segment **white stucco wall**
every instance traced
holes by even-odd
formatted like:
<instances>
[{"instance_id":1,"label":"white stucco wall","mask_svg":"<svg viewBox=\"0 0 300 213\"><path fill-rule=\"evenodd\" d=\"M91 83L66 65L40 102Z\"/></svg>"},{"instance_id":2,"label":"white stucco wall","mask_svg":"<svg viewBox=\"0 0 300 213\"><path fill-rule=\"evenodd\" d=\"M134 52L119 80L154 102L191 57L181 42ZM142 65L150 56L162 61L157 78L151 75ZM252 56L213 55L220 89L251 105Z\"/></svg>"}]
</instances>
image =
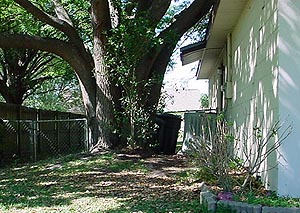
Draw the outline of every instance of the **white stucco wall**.
<instances>
[{"instance_id":1,"label":"white stucco wall","mask_svg":"<svg viewBox=\"0 0 300 213\"><path fill-rule=\"evenodd\" d=\"M291 134L280 148L278 180L279 193L282 195L286 195L296 197L300 197L300 119L300 19L299 21L300 13L300 1L296 0L279 0L279 13L278 17L279 25L279 99L279 109L280 117L288 120L288 122L292 122L293 128L292 134Z\"/></svg>"},{"instance_id":2,"label":"white stucco wall","mask_svg":"<svg viewBox=\"0 0 300 213\"><path fill-rule=\"evenodd\" d=\"M240 130L240 139L243 139L242 133L247 132L248 135L252 135L253 129L257 123L264 127L263 134L266 135L271 125L278 121L285 121L282 131L291 123L293 127L293 130L278 151L269 156L268 160L265 165L261 168L263 178L268 188L276 191L281 195L296 197L300 197L300 150L300 19L300 1L290 0L249 0L237 24L232 33L231 40L231 54L225 51L229 49L224 47L223 65L226 65L227 59L226 55L232 55L231 63L232 67L228 74L226 69L226 79L233 82L233 97L226 102L225 107L227 118L233 122L236 129ZM218 93L220 91L217 72L215 70L210 77L210 96L213 97L211 101L212 106L216 106ZM222 62L215 64L217 68Z\"/></svg>"},{"instance_id":3,"label":"white stucco wall","mask_svg":"<svg viewBox=\"0 0 300 213\"><path fill-rule=\"evenodd\" d=\"M230 108L232 118L238 119L242 122L244 120L244 116L248 116L249 121L253 122L259 117L263 116L268 117L273 115L272 111L276 110L278 106L276 99L277 93L278 54L276 46L278 33L277 17L275 0L269 0L265 1L259 0L253 0L248 3L239 22L232 35L233 63L233 70L232 78L234 91L232 101L233 105L231 109Z\"/></svg>"},{"instance_id":4,"label":"white stucco wall","mask_svg":"<svg viewBox=\"0 0 300 213\"><path fill-rule=\"evenodd\" d=\"M253 128L259 125L264 127L263 134L266 135L270 126L275 122L279 120L278 109L279 111L278 98L278 48L277 50L278 35L277 0L250 0L246 6L239 21L232 34L232 71L233 93L233 98L228 101L227 116L234 124L238 132L241 141L246 141L245 133L249 136L253 135ZM261 168L263 180L266 182L266 186L273 190L277 190L278 180L276 162L276 153L273 153ZM247 144L252 147L253 140L248 140ZM271 168L275 169L269 170Z\"/></svg>"}]
</instances>

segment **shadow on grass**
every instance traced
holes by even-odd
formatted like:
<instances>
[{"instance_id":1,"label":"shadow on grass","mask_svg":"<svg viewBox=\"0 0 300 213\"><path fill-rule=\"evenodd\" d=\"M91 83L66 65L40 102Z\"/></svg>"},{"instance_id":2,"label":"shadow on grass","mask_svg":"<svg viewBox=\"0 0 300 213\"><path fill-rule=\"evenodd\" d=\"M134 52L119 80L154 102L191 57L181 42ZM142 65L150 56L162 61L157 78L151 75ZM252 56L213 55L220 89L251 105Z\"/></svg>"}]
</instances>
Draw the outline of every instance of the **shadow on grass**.
<instances>
[{"instance_id":1,"label":"shadow on grass","mask_svg":"<svg viewBox=\"0 0 300 213\"><path fill-rule=\"evenodd\" d=\"M125 212L123 213L138 212L157 213L162 212L160 213L167 212L195 212L199 213L200 212L199 201L198 199L190 200L189 201L175 200L154 199L152 200L144 200L134 201L124 202L120 207L113 209L111 209L104 212L114 213Z\"/></svg>"},{"instance_id":2,"label":"shadow on grass","mask_svg":"<svg viewBox=\"0 0 300 213\"><path fill-rule=\"evenodd\" d=\"M68 157L57 160L47 161L34 164L30 164L10 169L4 169L0 170L0 207L9 211L10 207L20 209L27 208L29 213L31 208L42 208L73 205L72 210L76 212L76 208L83 208L80 203L74 206L77 200L85 198L90 199L85 202L90 203L90 212L131 212L135 211L152 212L166 212L170 211L181 212L200 212L195 210L198 203L198 196L191 200L191 191L182 186L177 185L175 179L166 175L160 176L153 176L146 165L141 159L130 160L118 159L115 154L109 152L98 156L92 156ZM183 207L186 211L180 211ZM110 204L113 199L115 203Z\"/></svg>"}]
</instances>

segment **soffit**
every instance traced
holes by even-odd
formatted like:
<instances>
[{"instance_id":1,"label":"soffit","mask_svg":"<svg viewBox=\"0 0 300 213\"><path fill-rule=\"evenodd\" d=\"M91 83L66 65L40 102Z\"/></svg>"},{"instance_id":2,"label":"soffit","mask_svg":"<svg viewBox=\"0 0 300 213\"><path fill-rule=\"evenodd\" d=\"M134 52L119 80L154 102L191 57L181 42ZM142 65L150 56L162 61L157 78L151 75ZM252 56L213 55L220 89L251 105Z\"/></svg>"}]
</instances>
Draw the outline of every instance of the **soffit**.
<instances>
[{"instance_id":1,"label":"soffit","mask_svg":"<svg viewBox=\"0 0 300 213\"><path fill-rule=\"evenodd\" d=\"M203 79L208 78L216 66L221 53L225 45L228 34L232 32L248 0L220 0L220 2L211 27L207 39L206 47L203 49L202 58L199 63L198 79Z\"/></svg>"}]
</instances>

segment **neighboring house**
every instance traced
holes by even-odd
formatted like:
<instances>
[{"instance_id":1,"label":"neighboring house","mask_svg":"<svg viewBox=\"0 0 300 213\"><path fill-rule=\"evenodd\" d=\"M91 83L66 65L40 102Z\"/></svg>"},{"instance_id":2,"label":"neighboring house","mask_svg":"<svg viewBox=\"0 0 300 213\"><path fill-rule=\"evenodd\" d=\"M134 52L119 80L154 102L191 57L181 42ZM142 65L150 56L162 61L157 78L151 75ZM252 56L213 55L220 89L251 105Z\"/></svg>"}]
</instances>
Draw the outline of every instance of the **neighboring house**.
<instances>
[{"instance_id":1,"label":"neighboring house","mask_svg":"<svg viewBox=\"0 0 300 213\"><path fill-rule=\"evenodd\" d=\"M165 89L165 90L168 95L166 99L166 105L164 109L164 111L169 112L180 112L196 110L200 110L201 106L200 97L201 99L201 91L197 89L173 89L169 88L171 89Z\"/></svg>"},{"instance_id":2,"label":"neighboring house","mask_svg":"<svg viewBox=\"0 0 300 213\"><path fill-rule=\"evenodd\" d=\"M300 0L220 0L214 12L209 32L206 41L181 48L183 65L199 59L198 79L209 79L209 85L210 107L226 112L226 118L233 122L235 129L240 130L241 135L244 130L249 135L253 134L253 128L259 123L264 127L263 132L264 136L269 129L277 120L286 121L286 125L292 123L293 131L284 142L277 152L270 155L262 169L264 171L263 178L269 189L277 191L279 195L285 195L295 197L300 197L300 163L299 158L300 146L300 21Z\"/></svg>"}]
</instances>

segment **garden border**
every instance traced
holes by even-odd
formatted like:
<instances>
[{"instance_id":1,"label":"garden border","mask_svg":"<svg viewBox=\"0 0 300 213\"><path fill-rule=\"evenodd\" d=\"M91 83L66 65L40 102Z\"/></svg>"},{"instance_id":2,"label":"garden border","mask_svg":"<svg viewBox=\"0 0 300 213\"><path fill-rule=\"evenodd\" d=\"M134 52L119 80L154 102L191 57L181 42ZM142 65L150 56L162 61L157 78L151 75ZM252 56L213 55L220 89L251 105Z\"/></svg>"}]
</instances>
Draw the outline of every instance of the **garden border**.
<instances>
[{"instance_id":1,"label":"garden border","mask_svg":"<svg viewBox=\"0 0 300 213\"><path fill-rule=\"evenodd\" d=\"M209 190L208 186L203 182L202 181L200 188L200 204L204 205L207 208L208 212L212 212L213 213L217 211L218 207L219 206L228 207L235 211L237 213L300 213L300 208L292 207L291 208L285 207L273 207L263 206L259 204L255 205L253 204L249 204L242 202L231 201L223 200L217 200L217 196L211 192Z\"/></svg>"}]
</instances>

